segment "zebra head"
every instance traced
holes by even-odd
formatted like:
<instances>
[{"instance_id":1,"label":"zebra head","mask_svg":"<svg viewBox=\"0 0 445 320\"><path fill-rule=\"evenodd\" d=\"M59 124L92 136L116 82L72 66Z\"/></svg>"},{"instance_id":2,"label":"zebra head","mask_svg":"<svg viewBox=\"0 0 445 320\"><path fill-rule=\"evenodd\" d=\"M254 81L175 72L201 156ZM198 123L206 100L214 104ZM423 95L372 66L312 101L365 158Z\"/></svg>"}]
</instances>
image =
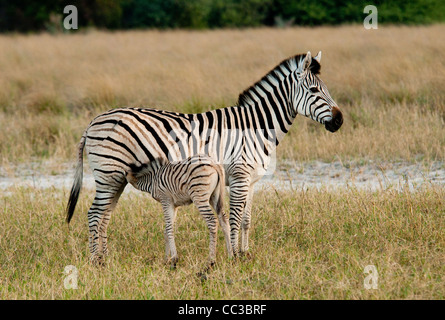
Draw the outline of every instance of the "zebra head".
<instances>
[{"instance_id":1,"label":"zebra head","mask_svg":"<svg viewBox=\"0 0 445 320\"><path fill-rule=\"evenodd\" d=\"M294 112L310 118L324 125L327 130L331 132L337 131L341 126L343 122L343 116L335 101L331 97L327 88L323 81L319 77L320 69L321 51L313 59L309 51L306 55L297 56L297 67L293 75L294 84L293 89L292 101Z\"/></svg>"}]
</instances>

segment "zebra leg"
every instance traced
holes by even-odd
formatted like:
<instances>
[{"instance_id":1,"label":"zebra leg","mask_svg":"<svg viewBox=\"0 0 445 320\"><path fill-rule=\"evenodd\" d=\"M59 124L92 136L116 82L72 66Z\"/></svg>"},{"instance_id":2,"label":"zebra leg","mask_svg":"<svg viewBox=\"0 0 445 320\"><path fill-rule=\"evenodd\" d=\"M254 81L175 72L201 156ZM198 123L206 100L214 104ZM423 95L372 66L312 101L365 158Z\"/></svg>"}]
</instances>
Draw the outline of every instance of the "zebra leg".
<instances>
[{"instance_id":1,"label":"zebra leg","mask_svg":"<svg viewBox=\"0 0 445 320\"><path fill-rule=\"evenodd\" d=\"M218 213L218 219L222 230L224 235L226 248L228 255L229 259L233 257L233 251L230 236L230 228L228 216L223 210L221 213Z\"/></svg>"},{"instance_id":2,"label":"zebra leg","mask_svg":"<svg viewBox=\"0 0 445 320\"><path fill-rule=\"evenodd\" d=\"M209 265L210 267L214 265L216 261L216 255L217 235L217 231L218 227L216 218L212 210L207 200L207 202L201 203L196 204L200 213L204 219L208 228L209 232Z\"/></svg>"},{"instance_id":3,"label":"zebra leg","mask_svg":"<svg viewBox=\"0 0 445 320\"><path fill-rule=\"evenodd\" d=\"M250 178L244 176L242 177L238 177L235 179L229 180L230 190L230 217L229 219L231 231L231 238L233 253L235 257L239 254L239 245L238 241L239 235L239 231L242 215L245 208L249 192L250 186Z\"/></svg>"},{"instance_id":4,"label":"zebra leg","mask_svg":"<svg viewBox=\"0 0 445 320\"><path fill-rule=\"evenodd\" d=\"M163 208L165 224L165 232L164 234L166 242L166 262L171 264L171 268L175 268L178 261L178 257L175 244L174 235L174 225L176 213L177 210L170 201L165 200L161 202Z\"/></svg>"},{"instance_id":5,"label":"zebra leg","mask_svg":"<svg viewBox=\"0 0 445 320\"><path fill-rule=\"evenodd\" d=\"M218 212L216 202L215 200L213 204L212 202L212 206L217 214L219 223L223 232L225 240L225 242L227 253L229 258L233 258L233 252L230 237L230 228L229 219L227 213L221 208Z\"/></svg>"},{"instance_id":6,"label":"zebra leg","mask_svg":"<svg viewBox=\"0 0 445 320\"><path fill-rule=\"evenodd\" d=\"M169 244L169 242L167 234L167 227L164 231L165 247L165 254L166 260L167 262L170 258L171 252ZM175 220L178 208L176 207L174 208L173 219L173 224Z\"/></svg>"},{"instance_id":7,"label":"zebra leg","mask_svg":"<svg viewBox=\"0 0 445 320\"><path fill-rule=\"evenodd\" d=\"M243 254L248 252L249 246L248 242L250 225L251 225L251 211L252 205L253 191L253 187L252 185L249 191L243 215L241 226L242 230L241 231L241 253Z\"/></svg>"},{"instance_id":8,"label":"zebra leg","mask_svg":"<svg viewBox=\"0 0 445 320\"><path fill-rule=\"evenodd\" d=\"M92 204L88 212L89 238L90 261L94 263L103 263L103 254L108 251L106 243L106 231L111 214L116 205L121 194L126 184L124 176L123 175L119 177L114 177L114 179L110 179L111 183L106 183L96 179L96 194Z\"/></svg>"},{"instance_id":9,"label":"zebra leg","mask_svg":"<svg viewBox=\"0 0 445 320\"><path fill-rule=\"evenodd\" d=\"M170 253L170 248L168 240L167 232L165 228L164 230L164 234L165 246L165 258L166 262L168 262L171 252Z\"/></svg>"},{"instance_id":10,"label":"zebra leg","mask_svg":"<svg viewBox=\"0 0 445 320\"><path fill-rule=\"evenodd\" d=\"M114 197L110 206L110 209L105 212L102 218L99 228L99 237L100 235L99 242L100 248L98 253L102 253L103 257L105 257L108 255L107 236L107 232L108 224L109 224L112 212L116 206L121 194L125 188L127 184L127 183L124 179L124 181L119 190L115 193Z\"/></svg>"}]
</instances>

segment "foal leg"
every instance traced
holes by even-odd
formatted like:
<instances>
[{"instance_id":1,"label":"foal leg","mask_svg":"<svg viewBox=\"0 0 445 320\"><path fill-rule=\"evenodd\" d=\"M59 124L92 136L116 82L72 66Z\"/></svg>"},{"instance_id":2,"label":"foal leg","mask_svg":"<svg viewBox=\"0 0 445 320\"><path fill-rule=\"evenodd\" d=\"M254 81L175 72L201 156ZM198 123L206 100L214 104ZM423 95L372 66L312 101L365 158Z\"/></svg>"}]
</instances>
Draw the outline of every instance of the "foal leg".
<instances>
[{"instance_id":1,"label":"foal leg","mask_svg":"<svg viewBox=\"0 0 445 320\"><path fill-rule=\"evenodd\" d=\"M231 242L230 237L230 228L228 216L223 210L222 212L218 214L218 219L224 235L227 253L228 253L228 257L231 258L233 257L233 251Z\"/></svg>"},{"instance_id":2,"label":"foal leg","mask_svg":"<svg viewBox=\"0 0 445 320\"><path fill-rule=\"evenodd\" d=\"M213 212L208 200L202 200L200 201L195 199L194 202L200 213L204 219L207 225L209 232L210 239L209 244L209 265L210 267L214 265L216 261L216 254L217 234L217 230L218 226L216 220L216 218Z\"/></svg>"},{"instance_id":3,"label":"foal leg","mask_svg":"<svg viewBox=\"0 0 445 320\"><path fill-rule=\"evenodd\" d=\"M167 261L169 261L170 260L171 252L168 238L167 233L167 227L164 231L165 247L165 256ZM175 206L172 221L173 226L172 228L174 228L174 223L175 221L178 208L176 207ZM175 231L173 229L171 230Z\"/></svg>"},{"instance_id":4,"label":"foal leg","mask_svg":"<svg viewBox=\"0 0 445 320\"><path fill-rule=\"evenodd\" d=\"M225 240L225 242L227 253L229 258L233 258L233 253L232 246L230 238L230 227L228 215L224 210L222 207L218 212L217 207L217 199L218 198L214 197L211 199L212 203L211 204L213 208L217 214L219 223L223 232Z\"/></svg>"},{"instance_id":5,"label":"foal leg","mask_svg":"<svg viewBox=\"0 0 445 320\"><path fill-rule=\"evenodd\" d=\"M165 230L164 235L166 243L166 263L171 262L171 268L175 268L178 261L178 257L175 244L174 235L174 224L177 210L171 201L165 200L161 202L163 208L165 223Z\"/></svg>"}]
</instances>

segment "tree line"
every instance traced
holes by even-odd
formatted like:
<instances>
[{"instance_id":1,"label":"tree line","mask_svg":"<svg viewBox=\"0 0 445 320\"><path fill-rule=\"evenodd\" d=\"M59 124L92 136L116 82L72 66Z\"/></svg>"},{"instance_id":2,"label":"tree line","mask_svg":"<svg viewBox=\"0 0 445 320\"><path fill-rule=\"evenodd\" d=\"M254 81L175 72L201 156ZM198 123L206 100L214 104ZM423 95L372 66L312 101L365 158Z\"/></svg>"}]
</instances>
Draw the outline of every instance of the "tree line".
<instances>
[{"instance_id":1,"label":"tree line","mask_svg":"<svg viewBox=\"0 0 445 320\"><path fill-rule=\"evenodd\" d=\"M363 11L366 5L374 5L378 10L378 22L396 24L426 24L440 22L445 22L445 0L372 0L368 1L324 0L73 0L69 1L63 0L0 0L0 32L27 32L47 30L61 26L64 15L63 8L67 5L75 5L78 11L78 27L93 27L111 30L153 28L165 29L186 28L194 29L221 28L235 28L265 26L276 26L301 25L305 26L334 25L349 23L362 23L366 15Z\"/></svg>"}]
</instances>

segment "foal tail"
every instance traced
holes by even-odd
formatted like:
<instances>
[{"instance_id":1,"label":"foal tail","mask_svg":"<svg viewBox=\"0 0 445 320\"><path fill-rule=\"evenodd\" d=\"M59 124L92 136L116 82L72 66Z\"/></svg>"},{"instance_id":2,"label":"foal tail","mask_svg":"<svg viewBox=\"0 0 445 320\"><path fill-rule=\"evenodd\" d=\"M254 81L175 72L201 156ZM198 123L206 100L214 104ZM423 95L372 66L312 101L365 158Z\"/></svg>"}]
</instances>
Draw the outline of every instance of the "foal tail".
<instances>
[{"instance_id":1,"label":"foal tail","mask_svg":"<svg viewBox=\"0 0 445 320\"><path fill-rule=\"evenodd\" d=\"M78 200L80 191L82 186L83 172L83 151L85 146L86 138L87 131L85 131L82 136L79 144L77 165L75 171L74 183L71 189L70 195L67 206L66 213L66 222L69 224L74 213L75 208Z\"/></svg>"}]
</instances>

